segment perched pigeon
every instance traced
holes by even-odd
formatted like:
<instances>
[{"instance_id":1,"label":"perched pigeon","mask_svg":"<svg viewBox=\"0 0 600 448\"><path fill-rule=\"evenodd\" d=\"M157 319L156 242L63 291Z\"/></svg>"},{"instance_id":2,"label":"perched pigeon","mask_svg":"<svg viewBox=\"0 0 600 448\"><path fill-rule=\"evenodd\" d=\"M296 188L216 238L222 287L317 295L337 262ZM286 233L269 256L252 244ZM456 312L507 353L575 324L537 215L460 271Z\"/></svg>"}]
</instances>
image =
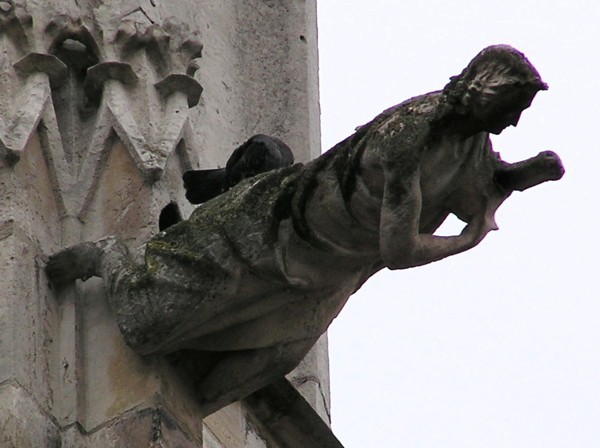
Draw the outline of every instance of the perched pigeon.
<instances>
[{"instance_id":1,"label":"perched pigeon","mask_svg":"<svg viewBox=\"0 0 600 448\"><path fill-rule=\"evenodd\" d=\"M254 176L261 173L293 164L294 158L290 149L281 139L259 134L252 137L234 151L228 161L225 168L187 171L183 176L183 180L186 191L186 197L192 204L200 204L209 200L226 191L244 179Z\"/></svg>"}]
</instances>

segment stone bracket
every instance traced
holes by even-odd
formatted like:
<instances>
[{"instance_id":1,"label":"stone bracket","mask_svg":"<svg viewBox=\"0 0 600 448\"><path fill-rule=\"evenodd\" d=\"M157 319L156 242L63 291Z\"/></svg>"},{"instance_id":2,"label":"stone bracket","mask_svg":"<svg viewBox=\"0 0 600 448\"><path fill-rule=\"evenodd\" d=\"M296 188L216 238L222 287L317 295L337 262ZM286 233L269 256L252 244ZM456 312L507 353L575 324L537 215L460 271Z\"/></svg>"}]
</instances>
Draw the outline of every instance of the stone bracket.
<instances>
[{"instance_id":1,"label":"stone bracket","mask_svg":"<svg viewBox=\"0 0 600 448\"><path fill-rule=\"evenodd\" d=\"M14 64L15 69L23 76L27 76L37 72L42 72L47 74L52 88L56 88L61 86L65 82L67 74L67 68L65 64L56 57L52 55L43 53L32 52L21 59Z\"/></svg>"},{"instance_id":2,"label":"stone bracket","mask_svg":"<svg viewBox=\"0 0 600 448\"><path fill-rule=\"evenodd\" d=\"M133 86L139 81L137 76L129 64L117 61L108 61L94 65L87 70L87 74L84 85L84 91L89 98L96 103L99 103L104 85L108 80L117 80L121 82L126 86Z\"/></svg>"},{"instance_id":3,"label":"stone bracket","mask_svg":"<svg viewBox=\"0 0 600 448\"><path fill-rule=\"evenodd\" d=\"M195 107L198 103L203 89L201 85L192 76L181 74L172 74L155 84L155 87L163 97L168 97L175 92L179 91L185 93L187 96L188 107L191 108Z\"/></svg>"}]
</instances>

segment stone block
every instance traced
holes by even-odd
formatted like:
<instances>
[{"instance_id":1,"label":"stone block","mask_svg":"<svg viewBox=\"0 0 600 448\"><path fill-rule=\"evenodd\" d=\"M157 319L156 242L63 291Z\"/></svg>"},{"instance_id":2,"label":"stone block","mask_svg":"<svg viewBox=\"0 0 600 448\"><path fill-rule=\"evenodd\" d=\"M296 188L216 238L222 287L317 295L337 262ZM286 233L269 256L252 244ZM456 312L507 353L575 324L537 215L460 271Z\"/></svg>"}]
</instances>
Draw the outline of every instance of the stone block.
<instances>
[{"instance_id":1,"label":"stone block","mask_svg":"<svg viewBox=\"0 0 600 448\"><path fill-rule=\"evenodd\" d=\"M84 407L81 417L81 424L87 432L93 431L107 422L136 407L145 407L151 404L153 394L158 391L159 382L155 364L152 359L145 359L130 350L124 343L114 317L105 299L102 283L99 279L90 279L83 285L78 299L83 310L82 325L82 344L83 358L82 367L83 399Z\"/></svg>"},{"instance_id":2,"label":"stone block","mask_svg":"<svg viewBox=\"0 0 600 448\"><path fill-rule=\"evenodd\" d=\"M331 421L330 408L329 368L328 353L328 345L327 332L320 338L300 364L289 374L286 377L318 413L329 426Z\"/></svg>"},{"instance_id":3,"label":"stone block","mask_svg":"<svg viewBox=\"0 0 600 448\"><path fill-rule=\"evenodd\" d=\"M144 448L197 448L202 446L202 434L191 436L185 433L174 418L160 408L136 409L108 422L104 425L90 433L84 432L76 425L69 427L63 435L61 448L107 448L111 447Z\"/></svg>"},{"instance_id":4,"label":"stone block","mask_svg":"<svg viewBox=\"0 0 600 448\"><path fill-rule=\"evenodd\" d=\"M211 435L208 439L210 440L215 439L225 447L230 448L243 448L245 445L246 423L246 417L243 408L239 402L230 405L218 411L204 419L205 432L209 431Z\"/></svg>"},{"instance_id":5,"label":"stone block","mask_svg":"<svg viewBox=\"0 0 600 448\"><path fill-rule=\"evenodd\" d=\"M0 384L0 447L5 448L61 448L59 432L49 415L43 411L29 393L13 381Z\"/></svg>"},{"instance_id":6,"label":"stone block","mask_svg":"<svg viewBox=\"0 0 600 448\"><path fill-rule=\"evenodd\" d=\"M39 256L40 250L24 233L15 222L9 221L0 224L0 308L0 381L15 381L36 398L37 403L47 411L53 406L53 377L57 374L54 370L55 352L54 338L56 333L56 317L57 307L50 294L42 273Z\"/></svg>"},{"instance_id":7,"label":"stone block","mask_svg":"<svg viewBox=\"0 0 600 448\"><path fill-rule=\"evenodd\" d=\"M157 225L158 217L154 207L152 187L147 183L128 150L122 142L115 140L110 149L107 158L92 187L93 192L86 202L80 218L89 225L84 226L83 240L93 241L109 235L118 235L125 241L132 242L143 241L158 230Z\"/></svg>"},{"instance_id":8,"label":"stone block","mask_svg":"<svg viewBox=\"0 0 600 448\"><path fill-rule=\"evenodd\" d=\"M204 421L204 448L265 448L274 446L278 446L266 441L267 434L262 433L252 422L252 418L239 401L220 410L208 417Z\"/></svg>"},{"instance_id":9,"label":"stone block","mask_svg":"<svg viewBox=\"0 0 600 448\"><path fill-rule=\"evenodd\" d=\"M91 279L79 286L79 298L82 316L81 320L82 356L80 376L81 389L80 406L80 422L85 432L96 432L110 421L117 420L123 415L136 409L159 408L182 428L193 439L200 440L202 432L202 418L194 394L190 392L190 385L183 383L181 378L171 367L167 361L160 357L142 357L126 346L105 297L103 287L99 279Z\"/></svg>"}]
</instances>

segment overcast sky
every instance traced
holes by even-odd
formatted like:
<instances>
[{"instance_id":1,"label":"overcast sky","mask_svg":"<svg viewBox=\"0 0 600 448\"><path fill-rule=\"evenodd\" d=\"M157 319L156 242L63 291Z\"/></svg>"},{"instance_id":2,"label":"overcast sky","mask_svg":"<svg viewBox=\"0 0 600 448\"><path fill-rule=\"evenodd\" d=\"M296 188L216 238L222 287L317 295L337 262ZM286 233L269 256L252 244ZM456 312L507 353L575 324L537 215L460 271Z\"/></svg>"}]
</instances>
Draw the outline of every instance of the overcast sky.
<instances>
[{"instance_id":1,"label":"overcast sky","mask_svg":"<svg viewBox=\"0 0 600 448\"><path fill-rule=\"evenodd\" d=\"M539 94L518 125L491 139L506 161L522 160L550 148L562 157L567 173L561 181L542 185L509 198L496 215L500 230L491 234L474 250L419 269L379 273L354 295L330 329L333 428L347 448L439 448L543 448L600 448L600 288L599 183L600 151L597 135L600 117L600 3L596 0L509 0L490 2L479 0L423 0L417 1L379 0L319 0L320 77L323 149L329 148L388 107L410 97L444 87L449 77L459 73L479 50L491 44L506 43L524 52L551 88Z\"/></svg>"}]
</instances>

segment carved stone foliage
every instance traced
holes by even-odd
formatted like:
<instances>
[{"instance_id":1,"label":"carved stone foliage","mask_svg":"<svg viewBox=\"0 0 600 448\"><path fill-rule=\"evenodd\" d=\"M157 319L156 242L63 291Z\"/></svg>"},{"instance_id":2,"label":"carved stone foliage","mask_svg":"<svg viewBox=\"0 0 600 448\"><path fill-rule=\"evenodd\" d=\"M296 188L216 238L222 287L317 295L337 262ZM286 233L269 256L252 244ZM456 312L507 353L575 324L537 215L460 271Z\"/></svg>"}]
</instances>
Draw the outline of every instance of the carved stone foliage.
<instances>
[{"instance_id":1,"label":"carved stone foliage","mask_svg":"<svg viewBox=\"0 0 600 448\"><path fill-rule=\"evenodd\" d=\"M143 7L131 8L128 1L122 8L104 4L94 9L91 16L79 16L49 4L47 14L28 14L27 2L21 0L0 0L0 82L3 87L0 97L0 156L10 165L17 163L32 134L38 131L48 162L52 167L55 190L61 191L67 214L79 217L93 196L101 171L116 138L122 142L146 182L152 183L160 179L169 157L175 150L183 168L189 169L197 165L195 152L189 149L196 146L189 116L190 109L198 104L202 88L194 76L202 50L199 38L184 25L171 19L160 21L145 14Z\"/></svg>"}]
</instances>

